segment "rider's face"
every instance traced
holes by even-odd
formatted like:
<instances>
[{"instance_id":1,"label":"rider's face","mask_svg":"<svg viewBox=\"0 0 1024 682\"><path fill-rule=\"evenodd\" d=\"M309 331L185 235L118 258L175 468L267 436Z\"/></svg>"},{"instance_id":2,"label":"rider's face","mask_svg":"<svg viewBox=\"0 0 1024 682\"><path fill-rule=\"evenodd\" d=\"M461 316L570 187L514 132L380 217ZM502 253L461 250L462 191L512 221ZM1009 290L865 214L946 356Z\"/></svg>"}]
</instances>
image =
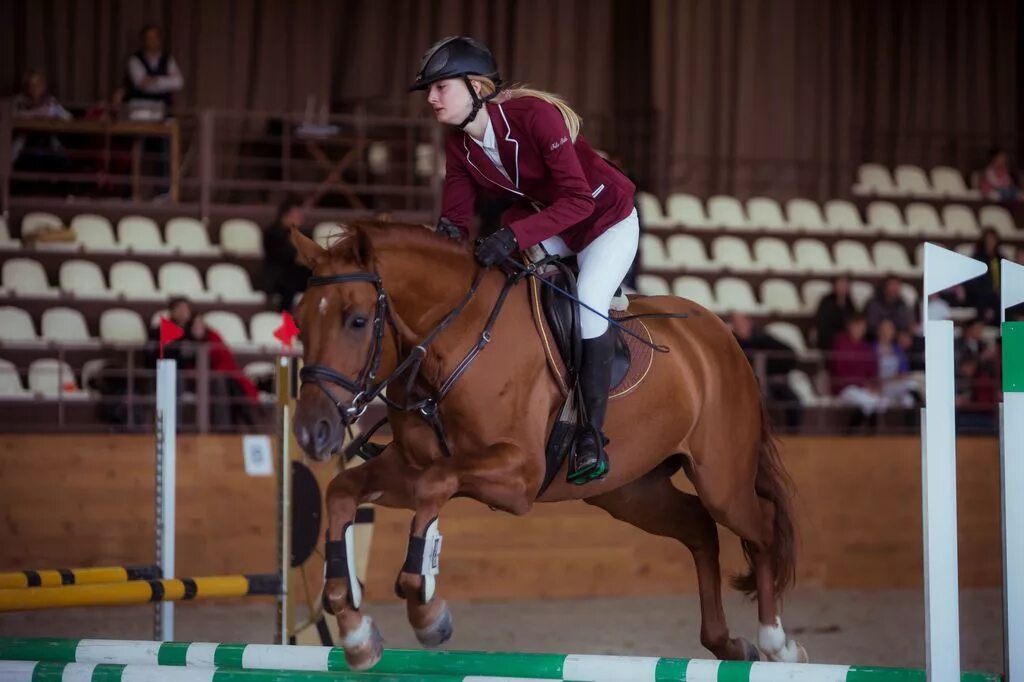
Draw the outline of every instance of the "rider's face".
<instances>
[{"instance_id":1,"label":"rider's face","mask_svg":"<svg viewBox=\"0 0 1024 682\"><path fill-rule=\"evenodd\" d=\"M451 125L458 125L468 116L472 108L472 99L464 82L457 78L438 81L430 85L427 91L427 100L434 112L436 119L441 123Z\"/></svg>"}]
</instances>

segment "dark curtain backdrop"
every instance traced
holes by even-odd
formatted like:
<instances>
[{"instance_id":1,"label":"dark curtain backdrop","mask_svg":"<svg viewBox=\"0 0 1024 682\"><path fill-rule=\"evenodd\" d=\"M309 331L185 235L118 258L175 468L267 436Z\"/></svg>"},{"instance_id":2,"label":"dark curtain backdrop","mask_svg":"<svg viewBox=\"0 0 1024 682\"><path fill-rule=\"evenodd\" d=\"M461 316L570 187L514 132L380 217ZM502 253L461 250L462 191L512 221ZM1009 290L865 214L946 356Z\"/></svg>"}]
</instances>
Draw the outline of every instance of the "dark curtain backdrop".
<instances>
[{"instance_id":1,"label":"dark curtain backdrop","mask_svg":"<svg viewBox=\"0 0 1024 682\"><path fill-rule=\"evenodd\" d=\"M585 117L584 133L621 160L649 190L672 192L831 196L845 194L859 162L950 164L970 171L992 143L1019 151L1021 14L1017 0L427 0L0 0L0 87L13 92L25 68L42 67L59 99L81 103L103 99L120 84L125 58L137 45L139 27L148 22L159 23L187 81L178 106L234 110L301 111L310 95L340 111L359 103L381 112L423 115L422 97L404 93L424 49L441 36L468 32L491 45L507 78L564 94Z\"/></svg>"}]
</instances>

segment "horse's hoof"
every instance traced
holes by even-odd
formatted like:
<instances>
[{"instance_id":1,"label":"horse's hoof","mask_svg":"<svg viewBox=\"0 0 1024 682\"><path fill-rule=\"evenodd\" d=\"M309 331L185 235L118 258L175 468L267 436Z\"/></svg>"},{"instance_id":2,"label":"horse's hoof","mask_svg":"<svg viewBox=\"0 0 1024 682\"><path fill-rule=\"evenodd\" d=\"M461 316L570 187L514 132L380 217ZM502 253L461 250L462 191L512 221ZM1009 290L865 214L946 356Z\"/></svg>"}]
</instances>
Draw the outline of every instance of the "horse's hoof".
<instances>
[{"instance_id":1,"label":"horse's hoof","mask_svg":"<svg viewBox=\"0 0 1024 682\"><path fill-rule=\"evenodd\" d=\"M762 660L761 653L756 646L745 638L736 638L742 648L742 659L740 660L757 662Z\"/></svg>"},{"instance_id":2,"label":"horse's hoof","mask_svg":"<svg viewBox=\"0 0 1024 682\"><path fill-rule=\"evenodd\" d=\"M440 646L449 640L453 633L453 620L450 609L445 602L440 613L432 624L423 629L415 629L415 634L419 642L426 648L435 648Z\"/></svg>"},{"instance_id":3,"label":"horse's hoof","mask_svg":"<svg viewBox=\"0 0 1024 682\"><path fill-rule=\"evenodd\" d=\"M371 669L380 661L383 651L383 639L379 630L372 620L366 617L364 622L368 622L369 633L361 643L350 645L344 645L345 661L352 671L363 671Z\"/></svg>"}]
</instances>

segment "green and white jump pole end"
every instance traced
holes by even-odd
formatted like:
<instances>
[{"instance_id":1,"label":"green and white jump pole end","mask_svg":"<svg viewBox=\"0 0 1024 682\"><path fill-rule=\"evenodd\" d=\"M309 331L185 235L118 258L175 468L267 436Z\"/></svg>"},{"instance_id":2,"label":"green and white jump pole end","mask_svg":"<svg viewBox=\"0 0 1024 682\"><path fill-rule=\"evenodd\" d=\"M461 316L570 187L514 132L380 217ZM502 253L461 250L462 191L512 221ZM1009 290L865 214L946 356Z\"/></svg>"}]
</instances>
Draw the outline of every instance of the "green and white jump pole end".
<instances>
[{"instance_id":1,"label":"green and white jump pole end","mask_svg":"<svg viewBox=\"0 0 1024 682\"><path fill-rule=\"evenodd\" d=\"M960 679L959 595L956 491L955 374L952 320L928 320L928 300L931 295L984 274L988 268L987 264L927 242L924 248L924 283L921 303L925 345L925 406L922 410L922 490L924 546L926 666L929 682L954 682Z\"/></svg>"},{"instance_id":2,"label":"green and white jump pole end","mask_svg":"<svg viewBox=\"0 0 1024 682\"><path fill-rule=\"evenodd\" d=\"M1003 399L1000 415L1004 581L1004 667L1007 678L1014 681L1024 680L1024 322L1006 322L1006 309L1024 302L1024 266L1002 259L1001 264L1001 330L1003 361Z\"/></svg>"}]
</instances>

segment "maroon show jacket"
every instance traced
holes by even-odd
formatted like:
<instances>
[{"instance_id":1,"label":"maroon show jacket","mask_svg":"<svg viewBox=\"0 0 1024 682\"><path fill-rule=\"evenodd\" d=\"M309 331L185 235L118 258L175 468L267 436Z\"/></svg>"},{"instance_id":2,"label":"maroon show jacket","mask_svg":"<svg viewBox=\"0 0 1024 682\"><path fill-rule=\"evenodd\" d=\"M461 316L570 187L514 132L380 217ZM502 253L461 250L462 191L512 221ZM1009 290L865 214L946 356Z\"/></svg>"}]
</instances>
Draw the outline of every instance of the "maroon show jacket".
<instances>
[{"instance_id":1,"label":"maroon show jacket","mask_svg":"<svg viewBox=\"0 0 1024 682\"><path fill-rule=\"evenodd\" d=\"M563 116L554 105L535 97L525 96L487 104L501 161L510 179L506 179L478 144L463 130L455 129L446 140L446 171L441 215L449 219L468 237L474 214L474 204L478 193L492 197L509 197L519 199L502 217L502 224L512 229L522 250L557 234L577 253L606 230L627 217L633 209L635 186L622 172L599 156L580 134L572 144Z\"/></svg>"}]
</instances>

